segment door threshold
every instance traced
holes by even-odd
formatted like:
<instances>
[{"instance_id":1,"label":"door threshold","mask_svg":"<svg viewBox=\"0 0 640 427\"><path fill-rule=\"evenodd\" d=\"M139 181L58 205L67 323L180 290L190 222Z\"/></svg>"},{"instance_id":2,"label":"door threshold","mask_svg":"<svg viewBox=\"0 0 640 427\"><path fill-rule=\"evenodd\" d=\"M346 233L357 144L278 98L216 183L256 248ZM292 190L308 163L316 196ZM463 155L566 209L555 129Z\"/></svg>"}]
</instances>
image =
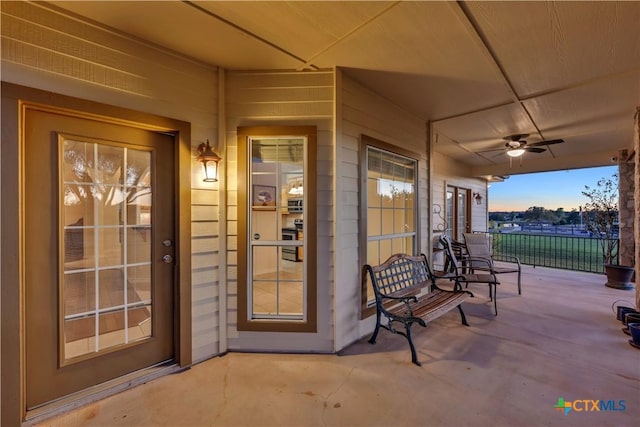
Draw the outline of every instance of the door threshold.
<instances>
[{"instance_id":1,"label":"door threshold","mask_svg":"<svg viewBox=\"0 0 640 427\"><path fill-rule=\"evenodd\" d=\"M143 369L122 376L63 397L54 401L47 403L27 411L25 419L21 425L26 427L34 425L47 419L103 399L166 375L178 372L187 369L179 366L175 361L171 360Z\"/></svg>"}]
</instances>

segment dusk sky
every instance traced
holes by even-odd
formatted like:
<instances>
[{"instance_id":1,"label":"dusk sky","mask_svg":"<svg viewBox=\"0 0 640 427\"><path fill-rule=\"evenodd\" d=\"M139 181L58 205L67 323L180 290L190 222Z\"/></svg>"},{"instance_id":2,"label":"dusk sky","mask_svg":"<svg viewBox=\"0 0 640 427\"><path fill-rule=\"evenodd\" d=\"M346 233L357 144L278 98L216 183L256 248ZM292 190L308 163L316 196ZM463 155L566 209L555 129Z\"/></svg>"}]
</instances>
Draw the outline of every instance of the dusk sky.
<instances>
[{"instance_id":1,"label":"dusk sky","mask_svg":"<svg viewBox=\"0 0 640 427\"><path fill-rule=\"evenodd\" d=\"M512 175L503 182L490 183L489 194L489 211L524 211L533 206L540 206L550 210L555 210L561 207L567 212L586 203L587 199L582 194L586 184L594 188L599 179L611 177L618 169L617 165L612 166L530 174Z\"/></svg>"}]
</instances>

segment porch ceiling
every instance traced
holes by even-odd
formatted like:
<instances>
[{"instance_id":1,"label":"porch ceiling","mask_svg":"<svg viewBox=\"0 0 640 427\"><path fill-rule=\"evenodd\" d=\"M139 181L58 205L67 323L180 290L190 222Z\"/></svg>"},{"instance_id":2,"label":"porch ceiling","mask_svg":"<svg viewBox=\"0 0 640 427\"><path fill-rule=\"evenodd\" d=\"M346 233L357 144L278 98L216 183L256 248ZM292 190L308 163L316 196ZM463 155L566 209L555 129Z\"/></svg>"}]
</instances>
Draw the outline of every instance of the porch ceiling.
<instances>
[{"instance_id":1,"label":"porch ceiling","mask_svg":"<svg viewBox=\"0 0 640 427\"><path fill-rule=\"evenodd\" d=\"M230 69L307 69L343 67L351 77L434 125L436 150L470 166L474 175L506 175L527 172L608 165L619 149L633 147L633 115L640 102L640 2L432 2L412 1L390 2L327 2L323 1L263 2L238 2L58 1L51 4L120 31L170 49L200 61ZM513 134L530 134L527 142L563 138L565 143L549 146L543 154L528 153L511 165L508 156L492 150L504 147L503 137Z\"/></svg>"}]
</instances>

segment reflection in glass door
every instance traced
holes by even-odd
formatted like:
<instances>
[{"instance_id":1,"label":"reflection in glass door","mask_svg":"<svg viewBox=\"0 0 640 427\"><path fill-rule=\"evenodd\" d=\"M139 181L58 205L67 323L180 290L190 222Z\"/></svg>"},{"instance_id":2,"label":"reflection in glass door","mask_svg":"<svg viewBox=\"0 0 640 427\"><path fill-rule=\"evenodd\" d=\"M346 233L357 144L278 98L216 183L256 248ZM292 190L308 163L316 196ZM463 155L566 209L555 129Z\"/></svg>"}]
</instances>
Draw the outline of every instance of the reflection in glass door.
<instances>
[{"instance_id":1,"label":"reflection in glass door","mask_svg":"<svg viewBox=\"0 0 640 427\"><path fill-rule=\"evenodd\" d=\"M90 356L148 338L152 335L151 254L151 213L153 196L151 182L151 151L123 146L101 144L61 138L62 177L61 226L63 253L61 300L63 342L61 359L64 364L74 360L83 360Z\"/></svg>"},{"instance_id":2,"label":"reflection in glass door","mask_svg":"<svg viewBox=\"0 0 640 427\"><path fill-rule=\"evenodd\" d=\"M249 234L247 300L249 320L306 320L306 301L304 239L305 200L307 196L304 166L307 137L257 137L248 139L248 149L251 156L249 175L249 185L251 190L248 227Z\"/></svg>"},{"instance_id":3,"label":"reflection in glass door","mask_svg":"<svg viewBox=\"0 0 640 427\"><path fill-rule=\"evenodd\" d=\"M25 400L27 410L32 411L100 384L173 360L175 352L174 280L175 234L175 135L142 129L135 124L113 123L109 118L36 105L26 105L24 113L25 132L24 183L24 270Z\"/></svg>"}]
</instances>

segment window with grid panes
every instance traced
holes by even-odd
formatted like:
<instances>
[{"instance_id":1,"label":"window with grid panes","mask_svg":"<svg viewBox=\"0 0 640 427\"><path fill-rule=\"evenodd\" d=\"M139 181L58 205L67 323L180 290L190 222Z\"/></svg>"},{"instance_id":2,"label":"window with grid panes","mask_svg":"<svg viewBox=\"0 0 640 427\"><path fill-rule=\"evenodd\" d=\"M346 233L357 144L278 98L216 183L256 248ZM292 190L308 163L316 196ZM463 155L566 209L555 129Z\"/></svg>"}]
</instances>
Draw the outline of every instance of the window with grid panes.
<instances>
[{"instance_id":1,"label":"window with grid panes","mask_svg":"<svg viewBox=\"0 0 640 427\"><path fill-rule=\"evenodd\" d=\"M395 152L392 147L381 148L377 141L363 136L364 147L366 160L366 191L362 191L365 200L361 201L366 208L366 231L366 262L371 265L376 265L382 263L393 254L398 253L416 254L417 241L417 228L416 221L417 217L416 192L418 163L416 159ZM365 311L374 305L374 297L370 282L363 291L363 307Z\"/></svg>"}]
</instances>

